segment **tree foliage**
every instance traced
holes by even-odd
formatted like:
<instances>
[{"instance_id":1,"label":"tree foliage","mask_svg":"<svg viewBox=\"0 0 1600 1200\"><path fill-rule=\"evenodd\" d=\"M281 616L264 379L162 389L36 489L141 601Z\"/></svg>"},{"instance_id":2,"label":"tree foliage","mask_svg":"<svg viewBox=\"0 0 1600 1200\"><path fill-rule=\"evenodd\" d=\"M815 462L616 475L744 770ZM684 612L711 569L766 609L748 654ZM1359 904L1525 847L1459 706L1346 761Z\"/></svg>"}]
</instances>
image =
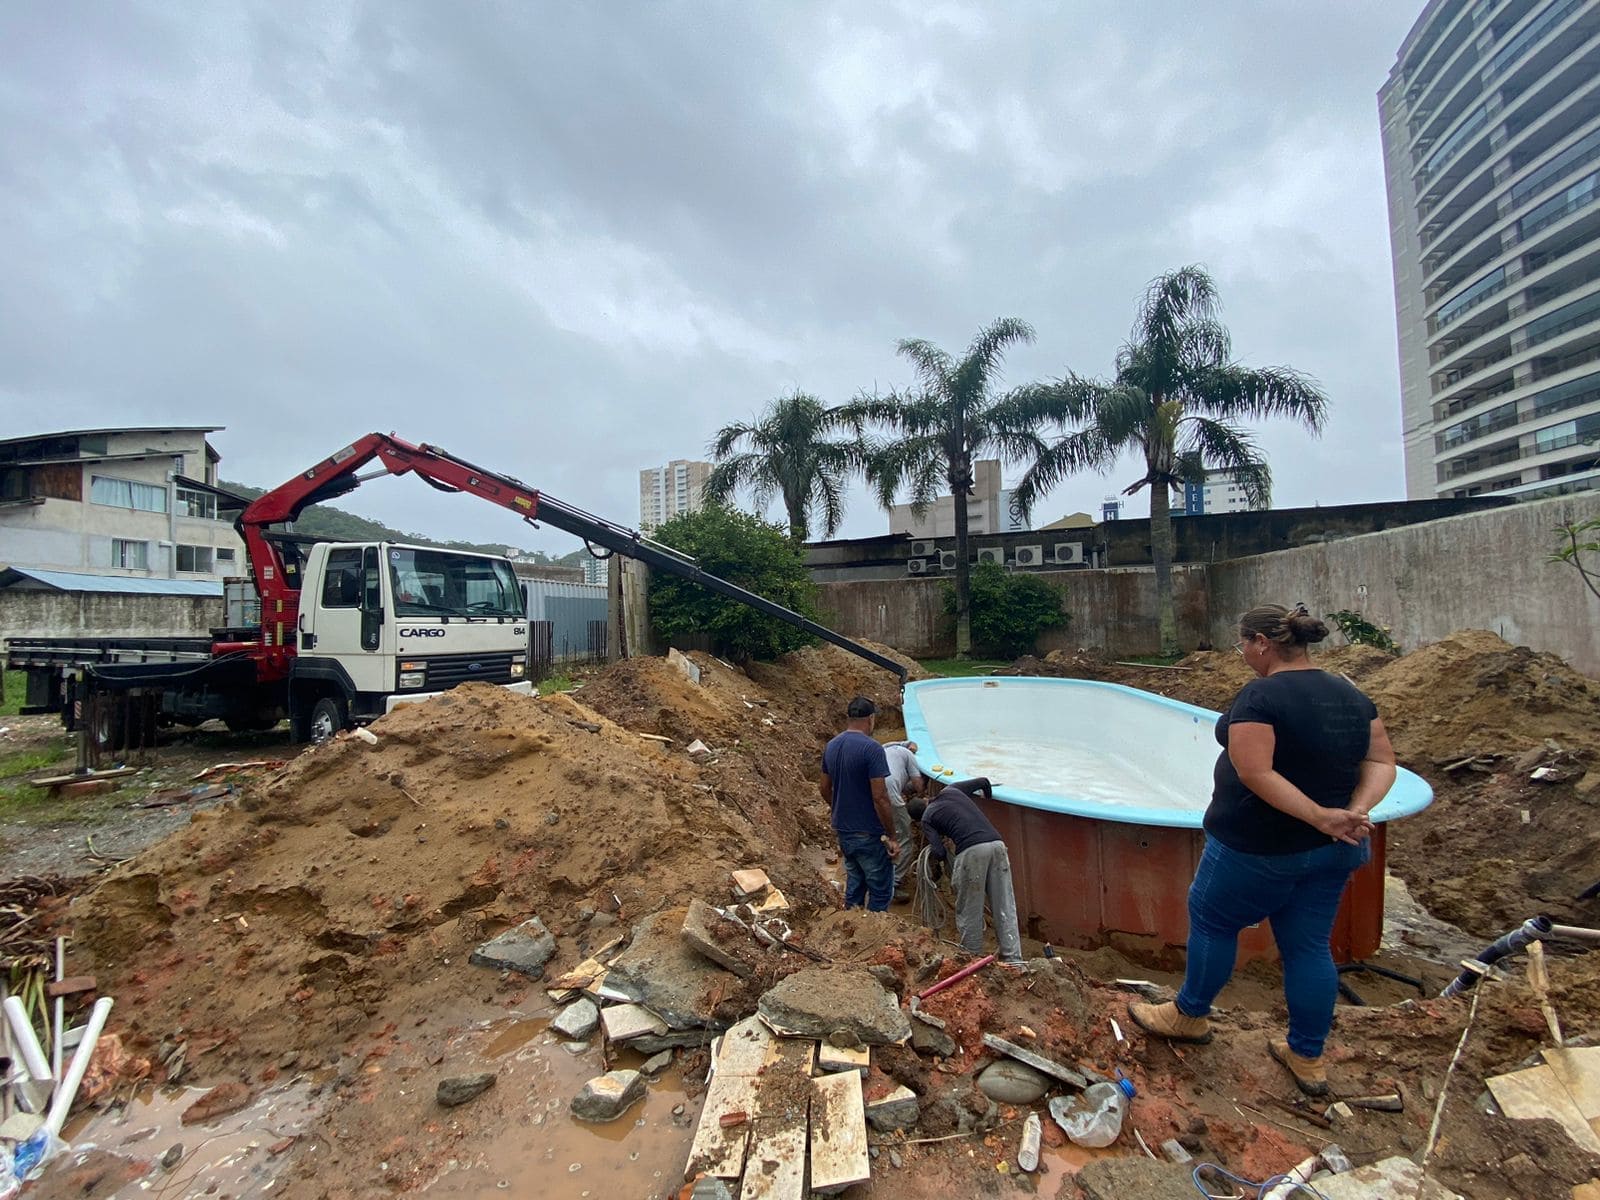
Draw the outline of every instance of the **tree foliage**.
<instances>
[{"instance_id":1,"label":"tree foliage","mask_svg":"<svg viewBox=\"0 0 1600 1200\"><path fill-rule=\"evenodd\" d=\"M866 474L882 506L888 510L902 494L920 516L944 486L955 499L957 654L967 656L972 647L967 498L973 491L975 460L992 455L1008 463L1035 462L1048 447L1042 431L1077 415L1070 392L1050 384L1029 384L1002 391L998 386L1007 347L1034 341L1034 331L1025 321L1002 317L980 331L960 359L922 339L902 340L898 351L912 363L917 382L911 387L861 399L851 408L866 419L886 426L890 436L873 447Z\"/></svg>"},{"instance_id":2,"label":"tree foliage","mask_svg":"<svg viewBox=\"0 0 1600 1200\"><path fill-rule=\"evenodd\" d=\"M973 646L980 654L1009 660L1034 651L1040 634L1049 629L1065 626L1069 618L1062 610L1062 594L1035 575L1007 572L995 562L981 562L974 568L971 578L971 625ZM958 612L956 589L947 582L943 591L944 611L953 616Z\"/></svg>"},{"instance_id":3,"label":"tree foliage","mask_svg":"<svg viewBox=\"0 0 1600 1200\"><path fill-rule=\"evenodd\" d=\"M1203 482L1207 468L1231 469L1252 504L1270 501L1270 468L1241 421L1275 417L1293 418L1314 434L1321 430L1328 400L1310 377L1286 367L1245 368L1233 360L1230 334L1218 318L1219 302L1214 281L1201 266L1188 266L1156 278L1147 289L1130 336L1115 359L1115 376L1108 381L1070 375L1059 384L1068 405L1082 414L1082 426L1058 439L1038 456L1015 490L1014 501L1025 513L1049 489L1078 471L1108 471L1124 453L1135 452L1143 460L1144 474L1123 490L1126 496L1150 488L1152 549L1157 589L1162 654L1178 652L1171 574L1174 547L1170 488L1188 482Z\"/></svg>"},{"instance_id":4,"label":"tree foliage","mask_svg":"<svg viewBox=\"0 0 1600 1200\"><path fill-rule=\"evenodd\" d=\"M703 570L816 620L816 589L805 566L801 547L787 536L783 528L746 513L711 504L668 520L653 533L653 539L695 558ZM811 643L810 636L772 617L718 595L689 580L653 572L649 592L651 622L657 636L665 640L704 634L711 638L714 651L736 660L769 659Z\"/></svg>"},{"instance_id":5,"label":"tree foliage","mask_svg":"<svg viewBox=\"0 0 1600 1200\"><path fill-rule=\"evenodd\" d=\"M865 466L866 453L860 416L849 408L829 408L813 396L798 390L773 400L757 420L724 425L708 448L716 464L703 489L707 502L728 504L739 489L748 489L758 510L764 511L775 496L782 501L793 541L802 542L809 536L813 515L819 515L822 537L832 537L844 519L844 493L851 475Z\"/></svg>"},{"instance_id":6,"label":"tree foliage","mask_svg":"<svg viewBox=\"0 0 1600 1200\"><path fill-rule=\"evenodd\" d=\"M1600 588L1596 582L1600 577L1600 542L1593 539L1600 527L1600 518L1592 518L1581 522L1568 522L1555 529L1558 540L1557 548L1551 552L1547 561L1558 564L1564 563L1573 567L1590 592L1600 599Z\"/></svg>"}]
</instances>

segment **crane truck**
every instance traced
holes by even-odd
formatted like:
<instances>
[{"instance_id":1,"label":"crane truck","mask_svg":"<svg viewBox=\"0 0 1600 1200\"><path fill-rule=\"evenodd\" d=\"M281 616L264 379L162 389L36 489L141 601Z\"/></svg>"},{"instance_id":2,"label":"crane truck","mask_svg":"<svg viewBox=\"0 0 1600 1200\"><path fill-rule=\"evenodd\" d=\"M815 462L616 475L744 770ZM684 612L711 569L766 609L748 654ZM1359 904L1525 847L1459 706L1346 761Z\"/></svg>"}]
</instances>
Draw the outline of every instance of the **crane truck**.
<instances>
[{"instance_id":1,"label":"crane truck","mask_svg":"<svg viewBox=\"0 0 1600 1200\"><path fill-rule=\"evenodd\" d=\"M215 629L210 638L12 638L7 643L7 668L26 672L25 712L58 711L69 729L94 712L88 734L104 749L125 741L129 707L93 701L111 694L140 694L160 722L192 725L218 718L235 731L270 728L287 716L294 741L316 741L470 680L526 691L529 628L518 582L507 559L391 542L341 543L300 537L286 529L307 506L332 500L379 476L413 474L441 492L470 494L508 509L536 527L539 522L578 536L595 555L622 554L663 572L687 578L849 651L905 679L902 665L803 616L702 570L692 559L633 530L545 495L513 477L479 467L436 446L408 442L392 434L371 433L244 506L235 524L245 547L260 618L254 625Z\"/></svg>"}]
</instances>

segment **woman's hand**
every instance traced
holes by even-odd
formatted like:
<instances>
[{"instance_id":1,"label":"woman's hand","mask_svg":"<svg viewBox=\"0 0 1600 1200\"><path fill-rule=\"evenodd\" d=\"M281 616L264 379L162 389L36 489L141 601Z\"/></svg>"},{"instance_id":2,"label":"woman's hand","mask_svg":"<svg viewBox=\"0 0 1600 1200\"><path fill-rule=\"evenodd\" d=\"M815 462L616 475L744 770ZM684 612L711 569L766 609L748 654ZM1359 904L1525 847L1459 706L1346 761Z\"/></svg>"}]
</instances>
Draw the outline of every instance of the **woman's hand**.
<instances>
[{"instance_id":1,"label":"woman's hand","mask_svg":"<svg viewBox=\"0 0 1600 1200\"><path fill-rule=\"evenodd\" d=\"M1365 814L1345 809L1321 808L1317 818L1313 823L1318 830L1328 835L1332 840L1357 845L1372 833L1372 823Z\"/></svg>"}]
</instances>

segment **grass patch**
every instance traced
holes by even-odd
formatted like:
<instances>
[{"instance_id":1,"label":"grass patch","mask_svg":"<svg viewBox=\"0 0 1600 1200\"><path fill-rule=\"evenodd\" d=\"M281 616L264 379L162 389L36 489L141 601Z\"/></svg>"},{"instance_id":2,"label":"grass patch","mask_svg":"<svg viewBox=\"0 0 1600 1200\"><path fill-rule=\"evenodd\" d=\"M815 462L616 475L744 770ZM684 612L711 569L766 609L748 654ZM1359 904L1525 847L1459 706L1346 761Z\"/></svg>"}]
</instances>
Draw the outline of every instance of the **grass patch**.
<instances>
[{"instance_id":1,"label":"grass patch","mask_svg":"<svg viewBox=\"0 0 1600 1200\"><path fill-rule=\"evenodd\" d=\"M539 682L538 691L541 696L547 695L557 692L567 692L573 690L579 682L567 674L563 673L551 676Z\"/></svg>"},{"instance_id":2,"label":"grass patch","mask_svg":"<svg viewBox=\"0 0 1600 1200\"><path fill-rule=\"evenodd\" d=\"M989 675L997 668L1011 665L1007 662L988 660L950 658L922 660L921 665L924 669L937 676L952 677L965 677Z\"/></svg>"},{"instance_id":3,"label":"grass patch","mask_svg":"<svg viewBox=\"0 0 1600 1200\"><path fill-rule=\"evenodd\" d=\"M64 738L47 745L0 754L0 819L18 819L35 809L49 797L47 792L29 782L29 778L71 757L71 749L68 739Z\"/></svg>"},{"instance_id":4,"label":"grass patch","mask_svg":"<svg viewBox=\"0 0 1600 1200\"><path fill-rule=\"evenodd\" d=\"M0 690L0 717L19 715L25 696L26 677L22 671L5 671L0 679L4 686Z\"/></svg>"}]
</instances>

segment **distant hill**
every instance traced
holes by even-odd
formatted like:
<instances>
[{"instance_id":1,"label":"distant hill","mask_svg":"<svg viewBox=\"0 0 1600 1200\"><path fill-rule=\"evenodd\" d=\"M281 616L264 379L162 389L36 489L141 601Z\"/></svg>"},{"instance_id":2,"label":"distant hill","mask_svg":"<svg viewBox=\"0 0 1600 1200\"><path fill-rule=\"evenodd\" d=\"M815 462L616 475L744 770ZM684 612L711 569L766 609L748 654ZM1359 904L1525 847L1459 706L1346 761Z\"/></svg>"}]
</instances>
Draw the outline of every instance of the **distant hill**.
<instances>
[{"instance_id":1,"label":"distant hill","mask_svg":"<svg viewBox=\"0 0 1600 1200\"><path fill-rule=\"evenodd\" d=\"M352 542L373 541L397 541L486 554L504 555L508 546L504 542L488 544L459 541L443 541L394 529L383 524L328 505L313 505L304 510L295 524L296 532L312 536ZM234 482L219 481L218 487L250 499L258 498L265 490ZM520 559L543 563L557 561L566 564L571 554L560 560L552 560L543 552L520 550Z\"/></svg>"}]
</instances>

